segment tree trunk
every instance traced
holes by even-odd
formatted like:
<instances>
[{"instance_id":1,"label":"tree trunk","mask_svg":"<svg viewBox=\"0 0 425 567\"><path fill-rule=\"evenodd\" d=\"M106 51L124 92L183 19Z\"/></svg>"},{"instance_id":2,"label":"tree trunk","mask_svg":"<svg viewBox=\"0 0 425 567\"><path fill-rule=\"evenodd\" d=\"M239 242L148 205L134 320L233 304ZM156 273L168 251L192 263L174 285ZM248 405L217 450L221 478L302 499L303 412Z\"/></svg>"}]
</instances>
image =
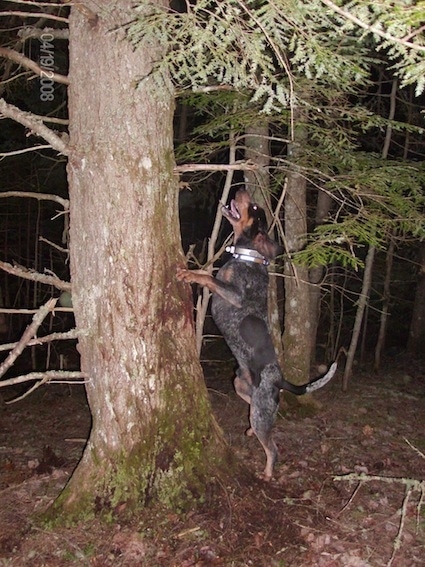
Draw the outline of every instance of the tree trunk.
<instances>
[{"instance_id":1,"label":"tree trunk","mask_svg":"<svg viewBox=\"0 0 425 567\"><path fill-rule=\"evenodd\" d=\"M187 506L194 495L202 494L207 480L215 474L226 452L221 434L212 415L195 346L190 288L175 279L176 266L183 264L178 221L178 180L174 174L173 131L174 94L169 79L152 71L154 62L160 55L151 44L134 49L127 41L120 26L131 20L131 0L110 1L101 3L86 2L85 7L99 13L96 23L88 21L80 7L73 7L70 22L70 140L73 150L68 167L71 209L70 249L73 302L79 335L82 370L87 374L87 395L93 418L92 430L83 456L69 483L51 512L76 517L102 510L109 514L118 509L131 513L154 498L169 506Z\"/></svg>"},{"instance_id":2,"label":"tree trunk","mask_svg":"<svg viewBox=\"0 0 425 567\"><path fill-rule=\"evenodd\" d=\"M343 390L346 391L348 387L348 382L351 377L353 364L364 315L365 309L369 299L369 295L372 282L372 273L373 269L375 252L376 250L374 246L370 246L366 257L362 288L358 302L355 321L354 325L349 349L347 355L347 360L343 377Z\"/></svg>"},{"instance_id":3,"label":"tree trunk","mask_svg":"<svg viewBox=\"0 0 425 567\"><path fill-rule=\"evenodd\" d=\"M390 316L391 284L392 266L394 257L395 243L394 239L391 239L386 255L386 266L383 290L383 299L380 320L380 324L377 343L375 347L374 364L374 371L379 373L381 365L381 355L384 350L389 316Z\"/></svg>"},{"instance_id":4,"label":"tree trunk","mask_svg":"<svg viewBox=\"0 0 425 567\"><path fill-rule=\"evenodd\" d=\"M270 176L269 172L270 158L269 123L267 119L263 118L247 127L245 131L245 156L246 160L250 160L258 166L258 170L252 171L245 171L245 182L246 188L250 193L255 201L266 211L267 219L270 226L272 219L272 211L270 195ZM270 273L268 296L269 323L272 339L280 364L283 362L283 349L281 337L281 329L278 305L278 293L277 278Z\"/></svg>"},{"instance_id":5,"label":"tree trunk","mask_svg":"<svg viewBox=\"0 0 425 567\"><path fill-rule=\"evenodd\" d=\"M310 296L308 268L296 266L288 260L285 269L285 310L283 339L284 355L284 371L285 379L296 384L302 384L308 381L310 373L311 345ZM289 146L288 152L294 164L288 174L287 181L287 189L285 201L285 235L289 254L299 251L305 246L307 231L307 210L306 197L307 185L305 176L298 170L296 164L301 158L303 145L306 135L305 128L300 118L296 117L297 123L295 127L295 142Z\"/></svg>"},{"instance_id":6,"label":"tree trunk","mask_svg":"<svg viewBox=\"0 0 425 567\"><path fill-rule=\"evenodd\" d=\"M418 274L418 279L414 301L412 317L409 332L409 337L407 347L408 353L414 357L421 358L425 358L425 243L422 243L420 249L418 261L419 265Z\"/></svg>"},{"instance_id":7,"label":"tree trunk","mask_svg":"<svg viewBox=\"0 0 425 567\"><path fill-rule=\"evenodd\" d=\"M316 360L316 348L317 334L320 317L320 313L322 292L321 284L325 269L323 266L318 266L311 269L309 273L310 289L310 320L311 324L310 328L311 362L313 365ZM316 225L317 226L323 223L330 211L332 202L332 197L324 191L319 191L317 201L315 221Z\"/></svg>"}]
</instances>

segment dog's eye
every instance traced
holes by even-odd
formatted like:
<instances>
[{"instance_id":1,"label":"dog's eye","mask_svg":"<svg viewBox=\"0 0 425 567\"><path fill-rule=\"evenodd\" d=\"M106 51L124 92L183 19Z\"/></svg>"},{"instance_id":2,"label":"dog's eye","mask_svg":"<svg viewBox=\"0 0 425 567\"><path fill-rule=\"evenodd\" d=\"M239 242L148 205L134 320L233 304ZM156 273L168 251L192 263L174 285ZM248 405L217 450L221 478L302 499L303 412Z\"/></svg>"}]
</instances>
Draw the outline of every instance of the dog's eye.
<instances>
[{"instance_id":1,"label":"dog's eye","mask_svg":"<svg viewBox=\"0 0 425 567\"><path fill-rule=\"evenodd\" d=\"M253 210L255 210L255 212L258 208L258 206L254 204L253 206Z\"/></svg>"}]
</instances>

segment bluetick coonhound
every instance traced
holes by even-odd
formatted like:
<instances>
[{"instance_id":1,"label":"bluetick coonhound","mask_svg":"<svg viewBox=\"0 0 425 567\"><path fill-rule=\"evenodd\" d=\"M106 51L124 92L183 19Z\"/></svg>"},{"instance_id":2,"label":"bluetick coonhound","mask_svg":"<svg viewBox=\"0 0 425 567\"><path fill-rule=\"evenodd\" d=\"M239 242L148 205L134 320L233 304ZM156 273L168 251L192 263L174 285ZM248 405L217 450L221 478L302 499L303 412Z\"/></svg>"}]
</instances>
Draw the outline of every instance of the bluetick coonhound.
<instances>
[{"instance_id":1,"label":"bluetick coonhound","mask_svg":"<svg viewBox=\"0 0 425 567\"><path fill-rule=\"evenodd\" d=\"M272 436L272 428L278 410L280 389L286 389L298 396L318 389L325 385L335 374L337 363L333 363L325 375L304 385L294 385L283 378L269 331L267 303L268 285L268 275L267 266L275 257L278 252L278 245L267 235L267 222L264 210L250 200L249 193L240 189L228 207L223 207L222 214L234 228L234 245L228 248L233 257L218 271L216 278L202 271L182 269L177 269L177 279L205 286L212 292L212 315L239 365L234 382L235 389L238 395L250 405L250 427L247 432L248 436L255 434L262 445L266 454L266 464L263 477L266 481L271 479L277 455L277 448Z\"/></svg>"}]
</instances>

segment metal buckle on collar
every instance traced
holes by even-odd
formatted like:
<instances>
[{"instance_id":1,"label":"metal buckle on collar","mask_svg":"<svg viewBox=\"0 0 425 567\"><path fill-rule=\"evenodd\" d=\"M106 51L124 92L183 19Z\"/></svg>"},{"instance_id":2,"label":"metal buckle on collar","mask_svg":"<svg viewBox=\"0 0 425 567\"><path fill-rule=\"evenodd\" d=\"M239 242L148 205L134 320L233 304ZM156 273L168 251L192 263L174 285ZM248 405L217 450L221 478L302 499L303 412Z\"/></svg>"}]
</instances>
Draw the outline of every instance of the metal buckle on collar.
<instances>
[{"instance_id":1,"label":"metal buckle on collar","mask_svg":"<svg viewBox=\"0 0 425 567\"><path fill-rule=\"evenodd\" d=\"M233 255L234 258L244 261L259 263L263 265L268 266L269 265L269 261L255 250L244 248L232 246L228 246L225 250Z\"/></svg>"}]
</instances>

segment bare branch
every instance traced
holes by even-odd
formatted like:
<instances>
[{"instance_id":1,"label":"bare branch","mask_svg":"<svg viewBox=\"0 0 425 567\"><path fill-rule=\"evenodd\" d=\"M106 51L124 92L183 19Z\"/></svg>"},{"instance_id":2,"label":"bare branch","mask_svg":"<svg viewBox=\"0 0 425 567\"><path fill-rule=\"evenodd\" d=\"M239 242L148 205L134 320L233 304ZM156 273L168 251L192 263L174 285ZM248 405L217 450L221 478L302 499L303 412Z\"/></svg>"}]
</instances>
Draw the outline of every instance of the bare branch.
<instances>
[{"instance_id":1,"label":"bare branch","mask_svg":"<svg viewBox=\"0 0 425 567\"><path fill-rule=\"evenodd\" d=\"M42 122L46 122L64 125L69 125L69 120L67 119L61 119L59 118L46 116L33 114L33 116L37 119L41 120Z\"/></svg>"},{"instance_id":2,"label":"bare branch","mask_svg":"<svg viewBox=\"0 0 425 567\"><path fill-rule=\"evenodd\" d=\"M58 29L52 28L47 28L41 29L34 27L30 26L26 26L18 31L17 35L21 40L25 41L32 38L41 38L41 36L48 34L54 36L55 39L60 40L65 40L69 39L69 28L62 28Z\"/></svg>"},{"instance_id":3,"label":"bare branch","mask_svg":"<svg viewBox=\"0 0 425 567\"><path fill-rule=\"evenodd\" d=\"M56 202L62 206L65 210L69 210L69 200L54 194L49 194L32 192L12 191L6 191L4 192L0 192L0 198L9 197L20 197L33 198L39 200L50 200Z\"/></svg>"},{"instance_id":4,"label":"bare branch","mask_svg":"<svg viewBox=\"0 0 425 567\"><path fill-rule=\"evenodd\" d=\"M15 155L17 155L34 151L39 151L37 150L52 148L52 146L50 145L39 145L41 146L36 146L8 152L4 152L0 153L0 158L9 157Z\"/></svg>"},{"instance_id":5,"label":"bare branch","mask_svg":"<svg viewBox=\"0 0 425 567\"><path fill-rule=\"evenodd\" d=\"M249 162L240 162L233 164L186 164L175 166L173 171L176 173L192 172L197 171L246 171L246 170L253 171L258 170L259 166L253 163Z\"/></svg>"},{"instance_id":6,"label":"bare branch","mask_svg":"<svg viewBox=\"0 0 425 567\"><path fill-rule=\"evenodd\" d=\"M64 155L68 156L70 153L70 147L63 141L59 135L43 124L41 120L36 118L30 112L25 112L11 104L7 103L4 99L0 99L0 113L5 117L10 118L30 129L34 135L44 138L55 150Z\"/></svg>"},{"instance_id":7,"label":"bare branch","mask_svg":"<svg viewBox=\"0 0 425 567\"><path fill-rule=\"evenodd\" d=\"M33 317L32 322L26 329L21 338L14 348L0 366L0 377L4 375L7 370L11 367L19 356L20 356L30 340L35 336L39 327L45 318L55 307L57 299L51 298L42 306L39 309Z\"/></svg>"},{"instance_id":8,"label":"bare branch","mask_svg":"<svg viewBox=\"0 0 425 567\"><path fill-rule=\"evenodd\" d=\"M22 54L12 49L0 47L0 57L4 57L34 72L37 76L42 76L43 72L45 72L36 62ZM49 71L49 78L58 83L69 85L69 81L68 77L56 73L52 71Z\"/></svg>"},{"instance_id":9,"label":"bare branch","mask_svg":"<svg viewBox=\"0 0 425 567\"><path fill-rule=\"evenodd\" d=\"M76 371L71 371L49 370L51 371L39 372L34 372L9 379L4 381L0 381L0 387L3 387L35 380L40 380L22 395L6 402L7 405L21 400L31 394L36 389L42 385L52 380L56 381L69 383L70 380L78 384L84 384L87 380L87 375L82 372ZM78 380L82 380L82 382L75 382Z\"/></svg>"},{"instance_id":10,"label":"bare branch","mask_svg":"<svg viewBox=\"0 0 425 567\"><path fill-rule=\"evenodd\" d=\"M66 23L69 23L69 19L64 17L58 16L53 14L45 13L15 11L1 11L0 16L14 16L26 18L36 18L49 19Z\"/></svg>"},{"instance_id":11,"label":"bare branch","mask_svg":"<svg viewBox=\"0 0 425 567\"><path fill-rule=\"evenodd\" d=\"M79 338L78 332L75 328L65 332L61 333L59 332L48 335L41 337L37 337L29 341L26 345L27 347L41 345L46 343L55 341L60 340L70 340ZM16 343L12 343L4 344L0 345L0 352L3 351L9 350L15 347L19 343L15 342ZM54 311L57 311L56 307Z\"/></svg>"},{"instance_id":12,"label":"bare branch","mask_svg":"<svg viewBox=\"0 0 425 567\"><path fill-rule=\"evenodd\" d=\"M71 283L62 280L56 277L43 274L34 271L24 267L18 265L14 266L6 262L0 261L0 268L9 273L25 279L35 281L56 287L58 289L65 291L71 291Z\"/></svg>"},{"instance_id":13,"label":"bare branch","mask_svg":"<svg viewBox=\"0 0 425 567\"><path fill-rule=\"evenodd\" d=\"M10 314L31 315L37 312L37 310L35 309L17 308L18 309L8 308L0 308L0 313L6 314ZM65 307L55 307L55 312L73 313L73 308ZM0 350L2 350L1 347Z\"/></svg>"},{"instance_id":14,"label":"bare branch","mask_svg":"<svg viewBox=\"0 0 425 567\"><path fill-rule=\"evenodd\" d=\"M64 248L45 238L41 236L40 235L39 240L40 242L44 242L50 246L61 252L65 254L69 254L69 249L65 248Z\"/></svg>"}]
</instances>

